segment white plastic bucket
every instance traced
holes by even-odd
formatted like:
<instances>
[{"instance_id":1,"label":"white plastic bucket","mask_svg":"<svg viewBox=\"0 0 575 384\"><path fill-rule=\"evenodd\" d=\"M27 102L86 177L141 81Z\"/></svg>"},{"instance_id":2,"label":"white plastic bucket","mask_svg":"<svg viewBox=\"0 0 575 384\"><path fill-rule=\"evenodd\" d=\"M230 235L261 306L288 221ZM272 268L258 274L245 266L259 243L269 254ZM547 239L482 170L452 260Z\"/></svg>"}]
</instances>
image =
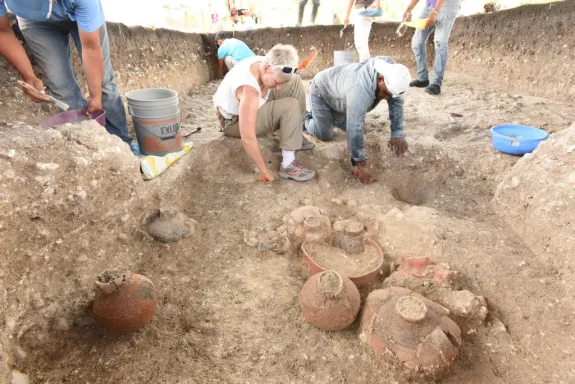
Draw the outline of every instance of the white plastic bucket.
<instances>
[{"instance_id":1,"label":"white plastic bucket","mask_svg":"<svg viewBox=\"0 0 575 384\"><path fill-rule=\"evenodd\" d=\"M354 63L355 61L355 51L334 51L334 66L336 66Z\"/></svg>"},{"instance_id":2,"label":"white plastic bucket","mask_svg":"<svg viewBox=\"0 0 575 384\"><path fill-rule=\"evenodd\" d=\"M128 101L128 112L132 117L137 138L141 152L145 155L151 155L160 156L180 150L182 145L182 138L179 130L180 126L180 119L179 100L178 93L172 90L151 88L131 91L125 95Z\"/></svg>"}]
</instances>

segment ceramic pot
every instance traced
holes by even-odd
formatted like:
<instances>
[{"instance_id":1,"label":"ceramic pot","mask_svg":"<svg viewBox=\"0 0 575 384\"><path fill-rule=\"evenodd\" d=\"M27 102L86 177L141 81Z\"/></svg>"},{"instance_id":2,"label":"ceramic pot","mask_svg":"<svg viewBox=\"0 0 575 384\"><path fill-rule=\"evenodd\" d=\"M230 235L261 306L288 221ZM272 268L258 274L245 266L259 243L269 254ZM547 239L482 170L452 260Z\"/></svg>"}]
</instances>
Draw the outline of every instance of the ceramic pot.
<instances>
[{"instance_id":1,"label":"ceramic pot","mask_svg":"<svg viewBox=\"0 0 575 384\"><path fill-rule=\"evenodd\" d=\"M368 238L364 240L364 247L372 247L376 249L379 256L379 262L376 268L364 274L352 276L346 276L354 282L357 287L360 287L368 285L376 279L381 270L388 268L384 256L383 252L379 246L373 241ZM305 262L306 265L311 274L316 274L324 271L327 269L317 263L309 249L307 241L302 244L301 249L304 256Z\"/></svg>"},{"instance_id":2,"label":"ceramic pot","mask_svg":"<svg viewBox=\"0 0 575 384\"><path fill-rule=\"evenodd\" d=\"M313 325L323 330L331 331L344 329L351 325L355 320L359 312L360 306L360 295L356 286L349 278L345 277L334 271L325 271L314 275L306 282L301 291L301 305L303 314L306 320Z\"/></svg>"},{"instance_id":3,"label":"ceramic pot","mask_svg":"<svg viewBox=\"0 0 575 384\"><path fill-rule=\"evenodd\" d=\"M345 220L343 221L338 221L334 223L333 228L335 233L333 241L333 245L351 254L358 254L364 252L365 248L364 240L365 228L363 224L354 220Z\"/></svg>"},{"instance_id":4,"label":"ceramic pot","mask_svg":"<svg viewBox=\"0 0 575 384\"><path fill-rule=\"evenodd\" d=\"M134 331L144 327L149 324L153 317L157 306L157 297L154 286L151 280L142 275L126 272L123 276L117 277L105 273L96 283L96 293L93 305L93 316L96 321L106 329L119 333L126 333Z\"/></svg>"},{"instance_id":5,"label":"ceramic pot","mask_svg":"<svg viewBox=\"0 0 575 384\"><path fill-rule=\"evenodd\" d=\"M320 242L330 238L331 234L331 221L324 211L319 208L312 206L303 206L296 209L283 217L283 221L288 235L292 245L297 248L305 241L314 242Z\"/></svg>"},{"instance_id":6,"label":"ceramic pot","mask_svg":"<svg viewBox=\"0 0 575 384\"><path fill-rule=\"evenodd\" d=\"M448 317L449 311L442 306L414 292L404 288L394 287L373 291L367 298L361 320L361 340L367 343L376 354L394 356L409 369L434 376L442 372L449 367L456 357L461 343L461 332L459 327Z\"/></svg>"},{"instance_id":7,"label":"ceramic pot","mask_svg":"<svg viewBox=\"0 0 575 384\"><path fill-rule=\"evenodd\" d=\"M183 238L189 237L196 231L197 221L187 217L176 208L172 207L166 207L159 209L154 209L147 212L142 221L141 225L143 230L151 236L155 240L164 243L176 242Z\"/></svg>"}]
</instances>

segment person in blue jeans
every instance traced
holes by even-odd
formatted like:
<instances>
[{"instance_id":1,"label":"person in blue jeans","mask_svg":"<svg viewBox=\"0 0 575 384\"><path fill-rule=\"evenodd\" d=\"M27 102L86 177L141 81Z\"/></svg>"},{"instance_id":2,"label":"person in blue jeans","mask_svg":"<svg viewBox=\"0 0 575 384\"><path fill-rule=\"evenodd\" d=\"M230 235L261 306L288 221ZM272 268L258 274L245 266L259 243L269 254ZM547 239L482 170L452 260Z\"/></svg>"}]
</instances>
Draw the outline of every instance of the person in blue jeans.
<instances>
[{"instance_id":1,"label":"person in blue jeans","mask_svg":"<svg viewBox=\"0 0 575 384\"><path fill-rule=\"evenodd\" d=\"M367 162L364 141L364 127L366 114L375 108L383 100L387 101L391 126L391 136L387 146L399 157L409 149L404 133L404 102L402 94L408 89L411 78L407 67L396 63L389 57L382 56L372 58L356 63L332 67L318 73L310 83L310 95L311 113L308 112L303 124L304 132L324 141L333 140L335 127L346 131L348 148L355 174L363 183L368 184L372 181L370 168Z\"/></svg>"},{"instance_id":2,"label":"person in blue jeans","mask_svg":"<svg viewBox=\"0 0 575 384\"><path fill-rule=\"evenodd\" d=\"M305 8L308 2L308 0L299 0L298 22L297 26L301 26L303 22L303 19ZM312 0L312 6L311 23L315 25L315 22L320 4L320 0Z\"/></svg>"},{"instance_id":3,"label":"person in blue jeans","mask_svg":"<svg viewBox=\"0 0 575 384\"><path fill-rule=\"evenodd\" d=\"M125 109L115 81L110 58L110 50L103 9L100 0L0 0L0 53L19 73L23 81L37 89L38 93L24 90L31 99L38 102L46 101L43 82L36 76L24 49L14 34L7 15L7 8L17 16L20 29L25 39L27 46L43 72L46 83L53 96L69 105L71 109L86 109L87 114L102 109L106 112L106 131L119 137L128 144L135 155L140 156L139 147L128 134ZM73 73L70 52L70 35L81 57L89 91L89 99L85 99Z\"/></svg>"},{"instance_id":4,"label":"person in blue jeans","mask_svg":"<svg viewBox=\"0 0 575 384\"><path fill-rule=\"evenodd\" d=\"M224 33L218 33L215 38L218 49L217 53L218 57L217 77L222 79L223 73L223 65L226 64L229 71L240 62L247 58L255 56L255 53L251 51L249 47L241 40L233 38L228 38Z\"/></svg>"},{"instance_id":5,"label":"person in blue jeans","mask_svg":"<svg viewBox=\"0 0 575 384\"><path fill-rule=\"evenodd\" d=\"M448 41L457 16L460 10L463 0L426 0L426 5L419 19L427 19L426 29L417 29L412 39L412 48L415 55L417 67L417 79L410 83L411 87L425 88L425 92L432 95L438 95L441 91L448 55ZM427 66L427 53L426 46L428 38L433 31L435 31L434 39L435 53L435 60L433 70L433 78L430 85L429 74ZM403 16L403 21L408 18L419 0L412 0Z\"/></svg>"}]
</instances>

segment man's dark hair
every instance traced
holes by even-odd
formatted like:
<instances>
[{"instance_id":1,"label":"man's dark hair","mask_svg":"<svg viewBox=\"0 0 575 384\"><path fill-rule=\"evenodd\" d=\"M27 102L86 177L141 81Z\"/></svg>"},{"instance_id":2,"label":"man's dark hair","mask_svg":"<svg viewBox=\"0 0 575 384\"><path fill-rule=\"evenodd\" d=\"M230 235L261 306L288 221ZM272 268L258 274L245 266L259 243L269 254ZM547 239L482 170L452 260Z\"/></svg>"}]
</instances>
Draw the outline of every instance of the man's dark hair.
<instances>
[{"instance_id":1,"label":"man's dark hair","mask_svg":"<svg viewBox=\"0 0 575 384\"><path fill-rule=\"evenodd\" d=\"M224 33L217 33L215 37L215 38L216 43L218 40L224 40L228 38L226 34Z\"/></svg>"}]
</instances>

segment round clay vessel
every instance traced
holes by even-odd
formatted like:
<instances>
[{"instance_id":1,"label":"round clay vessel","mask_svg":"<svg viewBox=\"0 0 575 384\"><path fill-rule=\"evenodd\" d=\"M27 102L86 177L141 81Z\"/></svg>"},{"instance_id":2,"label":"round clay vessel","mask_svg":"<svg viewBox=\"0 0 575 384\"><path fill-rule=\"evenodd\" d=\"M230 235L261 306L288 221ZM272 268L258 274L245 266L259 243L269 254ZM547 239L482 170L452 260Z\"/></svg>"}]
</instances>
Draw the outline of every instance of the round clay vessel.
<instances>
[{"instance_id":1,"label":"round clay vessel","mask_svg":"<svg viewBox=\"0 0 575 384\"><path fill-rule=\"evenodd\" d=\"M126 333L134 331L144 327L149 324L153 317L157 306L157 297L154 286L151 280L142 275L126 272L123 276L105 271L98 279L96 283L96 293L93 305L93 316L96 321L105 328L111 331L119 333Z\"/></svg>"},{"instance_id":2,"label":"round clay vessel","mask_svg":"<svg viewBox=\"0 0 575 384\"><path fill-rule=\"evenodd\" d=\"M187 217L176 208L172 207L165 207L158 209L153 209L147 212L142 221L142 229L157 241L164 243L176 242L191 235L195 232L197 224L196 221Z\"/></svg>"},{"instance_id":3,"label":"round clay vessel","mask_svg":"<svg viewBox=\"0 0 575 384\"><path fill-rule=\"evenodd\" d=\"M331 221L324 211L319 208L312 206L303 206L296 209L283 217L284 224L291 243L296 248L300 246L303 241L316 242L320 242L328 239L331 235Z\"/></svg>"},{"instance_id":4,"label":"round clay vessel","mask_svg":"<svg viewBox=\"0 0 575 384\"><path fill-rule=\"evenodd\" d=\"M406 367L415 371L434 376L446 370L457 356L461 341L461 332L459 327L448 317L449 311L442 306L408 289L396 287L372 291L366 300L361 320L361 332L360 339L368 344L377 355L392 355Z\"/></svg>"},{"instance_id":5,"label":"round clay vessel","mask_svg":"<svg viewBox=\"0 0 575 384\"><path fill-rule=\"evenodd\" d=\"M334 271L325 271L314 275L306 282L301 291L301 305L303 314L306 320L313 325L323 330L330 331L341 330L346 328L354 322L359 312L360 306L360 295L356 286L349 278L345 277Z\"/></svg>"}]
</instances>

